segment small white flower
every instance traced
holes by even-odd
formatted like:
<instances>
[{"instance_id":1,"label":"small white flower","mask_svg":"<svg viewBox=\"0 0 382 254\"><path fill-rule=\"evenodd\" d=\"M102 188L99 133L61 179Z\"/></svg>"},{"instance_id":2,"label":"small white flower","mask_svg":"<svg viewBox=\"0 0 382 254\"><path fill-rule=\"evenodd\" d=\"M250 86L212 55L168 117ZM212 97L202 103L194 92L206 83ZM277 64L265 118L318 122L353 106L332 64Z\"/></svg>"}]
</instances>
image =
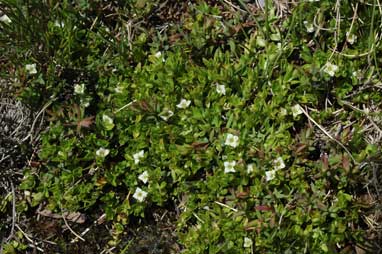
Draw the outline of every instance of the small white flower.
<instances>
[{"instance_id":1,"label":"small white flower","mask_svg":"<svg viewBox=\"0 0 382 254\"><path fill-rule=\"evenodd\" d=\"M148 181L149 176L147 171L145 171L139 175L138 178L140 180L144 183L146 184Z\"/></svg>"},{"instance_id":2,"label":"small white flower","mask_svg":"<svg viewBox=\"0 0 382 254\"><path fill-rule=\"evenodd\" d=\"M107 115L103 115L102 117L102 121L107 125L113 125L113 119Z\"/></svg>"},{"instance_id":3,"label":"small white flower","mask_svg":"<svg viewBox=\"0 0 382 254\"><path fill-rule=\"evenodd\" d=\"M63 28L64 26L64 22L61 21L61 22L57 20L54 22L54 26L57 27Z\"/></svg>"},{"instance_id":4,"label":"small white flower","mask_svg":"<svg viewBox=\"0 0 382 254\"><path fill-rule=\"evenodd\" d=\"M122 93L123 91L123 87L121 86L116 86L118 87L114 88L115 93Z\"/></svg>"},{"instance_id":5,"label":"small white flower","mask_svg":"<svg viewBox=\"0 0 382 254\"><path fill-rule=\"evenodd\" d=\"M142 202L144 201L147 196L148 193L142 190L141 188L137 187L137 188L134 194L133 195L133 199L134 197L137 201Z\"/></svg>"},{"instance_id":6,"label":"small white flower","mask_svg":"<svg viewBox=\"0 0 382 254\"><path fill-rule=\"evenodd\" d=\"M325 66L324 68L324 72L326 72L328 74L333 77L338 70L338 66L334 64L328 62Z\"/></svg>"},{"instance_id":7,"label":"small white flower","mask_svg":"<svg viewBox=\"0 0 382 254\"><path fill-rule=\"evenodd\" d=\"M142 150L138 152L134 154L133 153L134 163L137 164L141 161L139 160L144 157L144 150Z\"/></svg>"},{"instance_id":8,"label":"small white flower","mask_svg":"<svg viewBox=\"0 0 382 254\"><path fill-rule=\"evenodd\" d=\"M278 170L269 170L271 171L266 171L265 173L266 177L266 181L270 181L274 179L275 178L276 172Z\"/></svg>"},{"instance_id":9,"label":"small white flower","mask_svg":"<svg viewBox=\"0 0 382 254\"><path fill-rule=\"evenodd\" d=\"M282 45L279 41L276 45L277 49L280 50L282 49Z\"/></svg>"},{"instance_id":10,"label":"small white flower","mask_svg":"<svg viewBox=\"0 0 382 254\"><path fill-rule=\"evenodd\" d=\"M280 111L280 115L282 116L286 116L287 114L287 110L285 108L281 108Z\"/></svg>"},{"instance_id":11,"label":"small white flower","mask_svg":"<svg viewBox=\"0 0 382 254\"><path fill-rule=\"evenodd\" d=\"M27 64L25 67L26 71L30 74L35 74L37 73L36 64Z\"/></svg>"},{"instance_id":12,"label":"small white flower","mask_svg":"<svg viewBox=\"0 0 382 254\"><path fill-rule=\"evenodd\" d=\"M236 161L228 161L224 162L224 168L225 166L224 173L236 172L234 168L236 165Z\"/></svg>"},{"instance_id":13,"label":"small white flower","mask_svg":"<svg viewBox=\"0 0 382 254\"><path fill-rule=\"evenodd\" d=\"M182 109L188 108L191 103L191 102L190 100L182 99L181 99L180 103L175 106Z\"/></svg>"},{"instance_id":14,"label":"small white flower","mask_svg":"<svg viewBox=\"0 0 382 254\"><path fill-rule=\"evenodd\" d=\"M224 95L226 94L226 90L224 85L216 84L216 92L219 94Z\"/></svg>"},{"instance_id":15,"label":"small white flower","mask_svg":"<svg viewBox=\"0 0 382 254\"><path fill-rule=\"evenodd\" d=\"M354 34L352 33L351 35L348 31L346 34L346 39L348 43L352 44L357 40L357 36Z\"/></svg>"},{"instance_id":16,"label":"small white flower","mask_svg":"<svg viewBox=\"0 0 382 254\"><path fill-rule=\"evenodd\" d=\"M231 108L231 104L229 103L224 103L223 105L223 109L226 110L230 110Z\"/></svg>"},{"instance_id":17,"label":"small white flower","mask_svg":"<svg viewBox=\"0 0 382 254\"><path fill-rule=\"evenodd\" d=\"M4 16L3 14L0 18L0 22L3 22L8 24L12 22L12 21L8 16L4 14Z\"/></svg>"},{"instance_id":18,"label":"small white flower","mask_svg":"<svg viewBox=\"0 0 382 254\"><path fill-rule=\"evenodd\" d=\"M156 58L160 58L162 55L163 54L159 51L154 54L154 55Z\"/></svg>"},{"instance_id":19,"label":"small white flower","mask_svg":"<svg viewBox=\"0 0 382 254\"><path fill-rule=\"evenodd\" d=\"M100 148L96 151L96 154L98 157L102 157L103 158L107 156L110 152L110 150L108 149L106 149L102 147Z\"/></svg>"},{"instance_id":20,"label":"small white flower","mask_svg":"<svg viewBox=\"0 0 382 254\"><path fill-rule=\"evenodd\" d=\"M235 135L229 134L228 134L226 138L225 145L227 145L235 148L236 147L238 146L239 142L239 137Z\"/></svg>"},{"instance_id":21,"label":"small white flower","mask_svg":"<svg viewBox=\"0 0 382 254\"><path fill-rule=\"evenodd\" d=\"M244 242L243 247L246 248L251 248L253 243L251 239L247 237L244 237Z\"/></svg>"},{"instance_id":22,"label":"small white flower","mask_svg":"<svg viewBox=\"0 0 382 254\"><path fill-rule=\"evenodd\" d=\"M85 84L83 83L81 84L77 84L74 86L74 90L75 94L84 94L85 88Z\"/></svg>"},{"instance_id":23,"label":"small white flower","mask_svg":"<svg viewBox=\"0 0 382 254\"><path fill-rule=\"evenodd\" d=\"M173 116L174 113L170 110L165 110L167 111L162 112L159 116L164 120L166 121L172 116Z\"/></svg>"},{"instance_id":24,"label":"small white flower","mask_svg":"<svg viewBox=\"0 0 382 254\"><path fill-rule=\"evenodd\" d=\"M86 107L90 106L90 102L89 99L85 98L86 99L81 99L80 101L82 106L86 108Z\"/></svg>"},{"instance_id":25,"label":"small white flower","mask_svg":"<svg viewBox=\"0 0 382 254\"><path fill-rule=\"evenodd\" d=\"M259 36L257 36L256 39L256 45L259 47L264 48L266 45L267 44L265 39Z\"/></svg>"},{"instance_id":26,"label":"small white flower","mask_svg":"<svg viewBox=\"0 0 382 254\"><path fill-rule=\"evenodd\" d=\"M297 104L292 107L291 108L293 116L294 117L295 117L303 113L301 109L301 106L298 104Z\"/></svg>"},{"instance_id":27,"label":"small white flower","mask_svg":"<svg viewBox=\"0 0 382 254\"><path fill-rule=\"evenodd\" d=\"M311 33L315 31L313 24L307 21L303 21L303 23L308 33Z\"/></svg>"},{"instance_id":28,"label":"small white flower","mask_svg":"<svg viewBox=\"0 0 382 254\"><path fill-rule=\"evenodd\" d=\"M363 74L361 70L357 70L359 71L354 71L352 74L354 77L360 80L363 78Z\"/></svg>"},{"instance_id":29,"label":"small white flower","mask_svg":"<svg viewBox=\"0 0 382 254\"><path fill-rule=\"evenodd\" d=\"M282 158L283 157L279 157L273 161L275 171L276 170L277 170L285 168L285 164Z\"/></svg>"},{"instance_id":30,"label":"small white flower","mask_svg":"<svg viewBox=\"0 0 382 254\"><path fill-rule=\"evenodd\" d=\"M249 174L253 172L254 170L254 165L252 164L248 164L247 167L247 173Z\"/></svg>"}]
</instances>

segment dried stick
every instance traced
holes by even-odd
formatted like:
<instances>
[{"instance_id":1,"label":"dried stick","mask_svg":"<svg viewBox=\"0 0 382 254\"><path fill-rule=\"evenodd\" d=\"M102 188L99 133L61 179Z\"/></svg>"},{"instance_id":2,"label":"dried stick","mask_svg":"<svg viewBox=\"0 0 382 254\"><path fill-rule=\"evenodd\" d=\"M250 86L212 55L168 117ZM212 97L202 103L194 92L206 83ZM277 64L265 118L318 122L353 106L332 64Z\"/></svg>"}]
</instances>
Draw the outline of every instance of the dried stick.
<instances>
[{"instance_id":1,"label":"dried stick","mask_svg":"<svg viewBox=\"0 0 382 254\"><path fill-rule=\"evenodd\" d=\"M72 229L67 222L67 221L64 215L62 213L62 217L63 219L65 224L71 233L75 235L76 237L77 238L83 241L86 241Z\"/></svg>"},{"instance_id":2,"label":"dried stick","mask_svg":"<svg viewBox=\"0 0 382 254\"><path fill-rule=\"evenodd\" d=\"M14 186L12 181L11 183L12 199L12 223L10 235L8 237L6 241L8 241L12 239L14 235L14 231L16 218L16 204L15 195L15 191Z\"/></svg>"},{"instance_id":3,"label":"dried stick","mask_svg":"<svg viewBox=\"0 0 382 254\"><path fill-rule=\"evenodd\" d=\"M358 164L350 152L341 142L336 139L329 133L320 125L300 106L299 106L301 111L302 111L307 118L312 122L326 135L332 140L342 147L349 155L351 158L354 164L356 165Z\"/></svg>"}]
</instances>

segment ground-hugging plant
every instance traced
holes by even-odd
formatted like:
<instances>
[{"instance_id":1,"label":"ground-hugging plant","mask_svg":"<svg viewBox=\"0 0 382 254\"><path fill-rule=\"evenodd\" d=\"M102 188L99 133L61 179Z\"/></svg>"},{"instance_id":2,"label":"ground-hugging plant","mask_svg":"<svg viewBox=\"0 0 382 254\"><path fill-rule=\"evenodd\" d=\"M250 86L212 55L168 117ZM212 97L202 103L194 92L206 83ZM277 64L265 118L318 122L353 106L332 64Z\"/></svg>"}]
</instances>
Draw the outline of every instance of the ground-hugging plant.
<instances>
[{"instance_id":1,"label":"ground-hugging plant","mask_svg":"<svg viewBox=\"0 0 382 254\"><path fill-rule=\"evenodd\" d=\"M147 39L147 31L141 30L127 46L135 49L128 51L114 40L118 29L110 31L106 23L86 22L87 17L67 18L81 25L53 23L44 33L59 42L69 41L52 54L60 60L66 70L72 65L74 78L64 75L50 61L47 66L24 66L30 87L24 90L24 97L31 93L41 98L41 90L51 93L50 125L42 137L38 168L31 167L25 170L23 182L20 187L32 195L19 204L19 210L42 205L53 212L78 211L89 213L96 207L101 206L109 220L114 221L114 235L121 234L132 218L147 216L153 206L169 207L175 204L180 213L177 222L177 232L185 253L339 253L363 241L361 213L357 200L356 180L368 169L361 165L368 158L378 153L377 143L367 142L360 133L366 121L378 121L378 111L368 112L360 107L379 103L378 86L378 45L362 38L360 27L370 28L372 34L377 14L374 9L373 19L367 23L354 18L342 22L339 16L354 17L355 13L367 20L365 12L369 7L349 1L354 7L327 1L301 3L287 20L280 20L274 14L274 8L268 11L267 16L251 14L249 6L241 1L238 7L244 15L223 20L221 11L204 3L191 8L184 22L181 39L175 41L167 40L163 34ZM367 62L362 54L366 44L371 51ZM119 245L117 236L110 244ZM54 73L65 80L54 79ZM83 74L91 71L97 76ZM246 20L246 25L237 26ZM86 46L80 44L86 39Z\"/></svg>"}]
</instances>

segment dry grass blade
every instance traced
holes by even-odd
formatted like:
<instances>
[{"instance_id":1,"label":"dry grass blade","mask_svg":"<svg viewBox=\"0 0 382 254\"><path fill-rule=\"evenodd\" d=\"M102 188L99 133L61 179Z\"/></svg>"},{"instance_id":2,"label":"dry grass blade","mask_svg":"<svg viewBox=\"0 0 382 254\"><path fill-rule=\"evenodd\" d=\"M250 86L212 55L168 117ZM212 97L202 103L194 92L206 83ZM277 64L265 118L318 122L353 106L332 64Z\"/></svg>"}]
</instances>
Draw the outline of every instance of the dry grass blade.
<instances>
[{"instance_id":1,"label":"dry grass blade","mask_svg":"<svg viewBox=\"0 0 382 254\"><path fill-rule=\"evenodd\" d=\"M342 147L348 154L352 160L355 165L357 165L359 164L352 155L350 151L339 141L336 139L320 125L300 106L299 106L301 110L308 119L312 122L327 136L332 140Z\"/></svg>"}]
</instances>

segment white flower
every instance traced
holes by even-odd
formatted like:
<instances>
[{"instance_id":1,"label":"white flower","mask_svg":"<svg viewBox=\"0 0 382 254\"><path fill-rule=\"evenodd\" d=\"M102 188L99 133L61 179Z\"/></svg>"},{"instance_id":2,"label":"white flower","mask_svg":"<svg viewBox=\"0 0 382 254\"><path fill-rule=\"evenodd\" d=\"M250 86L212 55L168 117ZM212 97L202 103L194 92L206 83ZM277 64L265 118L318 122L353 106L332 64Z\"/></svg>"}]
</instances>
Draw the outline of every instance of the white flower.
<instances>
[{"instance_id":1,"label":"white flower","mask_svg":"<svg viewBox=\"0 0 382 254\"><path fill-rule=\"evenodd\" d=\"M304 24L306 29L308 33L311 33L315 31L313 24L307 21L303 21L303 25Z\"/></svg>"},{"instance_id":2,"label":"white flower","mask_svg":"<svg viewBox=\"0 0 382 254\"><path fill-rule=\"evenodd\" d=\"M0 22L3 22L8 24L12 22L12 21L8 16L4 14L4 16L3 14L0 18Z\"/></svg>"},{"instance_id":3,"label":"white flower","mask_svg":"<svg viewBox=\"0 0 382 254\"><path fill-rule=\"evenodd\" d=\"M65 23L61 21L61 22L57 20L54 22L54 26L57 27L63 28L65 24L63 24Z\"/></svg>"},{"instance_id":4,"label":"white flower","mask_svg":"<svg viewBox=\"0 0 382 254\"><path fill-rule=\"evenodd\" d=\"M100 148L96 151L96 155L99 157L106 157L110 152L110 150L108 149L106 149L102 147Z\"/></svg>"},{"instance_id":5,"label":"white flower","mask_svg":"<svg viewBox=\"0 0 382 254\"><path fill-rule=\"evenodd\" d=\"M271 171L266 171L265 173L266 177L266 181L270 181L274 179L275 178L276 172L278 170L269 170Z\"/></svg>"},{"instance_id":6,"label":"white flower","mask_svg":"<svg viewBox=\"0 0 382 254\"><path fill-rule=\"evenodd\" d=\"M139 160L144 157L144 150L142 150L138 152L134 154L133 153L134 163L137 164L141 161Z\"/></svg>"},{"instance_id":7,"label":"white flower","mask_svg":"<svg viewBox=\"0 0 382 254\"><path fill-rule=\"evenodd\" d=\"M324 72L326 72L328 74L333 77L338 70L338 66L334 64L328 62L325 66L324 68Z\"/></svg>"},{"instance_id":8,"label":"white flower","mask_svg":"<svg viewBox=\"0 0 382 254\"><path fill-rule=\"evenodd\" d=\"M144 183L146 184L148 181L149 176L147 171L145 171L139 175L138 178L140 180Z\"/></svg>"},{"instance_id":9,"label":"white flower","mask_svg":"<svg viewBox=\"0 0 382 254\"><path fill-rule=\"evenodd\" d=\"M363 74L361 70L357 70L359 71L354 71L352 74L354 77L360 80L363 78Z\"/></svg>"},{"instance_id":10,"label":"white flower","mask_svg":"<svg viewBox=\"0 0 382 254\"><path fill-rule=\"evenodd\" d=\"M84 94L85 88L85 84L83 83L81 84L76 84L74 87L74 92L77 94Z\"/></svg>"},{"instance_id":11,"label":"white flower","mask_svg":"<svg viewBox=\"0 0 382 254\"><path fill-rule=\"evenodd\" d=\"M254 171L254 167L253 164L248 164L247 167L247 173L249 174L253 172Z\"/></svg>"},{"instance_id":12,"label":"white flower","mask_svg":"<svg viewBox=\"0 0 382 254\"><path fill-rule=\"evenodd\" d=\"M36 64L27 64L25 67L26 71L30 74L35 74L37 73Z\"/></svg>"},{"instance_id":13,"label":"white flower","mask_svg":"<svg viewBox=\"0 0 382 254\"><path fill-rule=\"evenodd\" d=\"M355 34L350 34L348 31L346 34L346 39L348 43L352 44L356 41L357 37Z\"/></svg>"},{"instance_id":14,"label":"white flower","mask_svg":"<svg viewBox=\"0 0 382 254\"><path fill-rule=\"evenodd\" d=\"M279 157L273 161L275 171L276 170L277 170L285 168L285 164L282 158L283 157Z\"/></svg>"},{"instance_id":15,"label":"white flower","mask_svg":"<svg viewBox=\"0 0 382 254\"><path fill-rule=\"evenodd\" d=\"M191 103L191 102L190 100L182 99L181 99L180 103L175 106L182 109L188 108Z\"/></svg>"},{"instance_id":16,"label":"white flower","mask_svg":"<svg viewBox=\"0 0 382 254\"><path fill-rule=\"evenodd\" d=\"M282 116L286 116L287 114L287 110L285 108L281 108L280 111L280 115Z\"/></svg>"},{"instance_id":17,"label":"white flower","mask_svg":"<svg viewBox=\"0 0 382 254\"><path fill-rule=\"evenodd\" d=\"M114 88L115 93L122 93L123 91L123 87L121 86L116 86L118 87Z\"/></svg>"},{"instance_id":18,"label":"white flower","mask_svg":"<svg viewBox=\"0 0 382 254\"><path fill-rule=\"evenodd\" d=\"M216 91L218 94L225 95L226 93L225 87L224 85L216 84Z\"/></svg>"},{"instance_id":19,"label":"white flower","mask_svg":"<svg viewBox=\"0 0 382 254\"><path fill-rule=\"evenodd\" d=\"M107 115L103 115L102 118L103 122L107 123L108 124L113 124L113 119Z\"/></svg>"},{"instance_id":20,"label":"white flower","mask_svg":"<svg viewBox=\"0 0 382 254\"><path fill-rule=\"evenodd\" d=\"M159 51L154 54L154 55L156 58L160 58L162 55L163 54Z\"/></svg>"},{"instance_id":21,"label":"white flower","mask_svg":"<svg viewBox=\"0 0 382 254\"><path fill-rule=\"evenodd\" d=\"M295 117L303 113L301 109L301 106L298 104L297 104L292 107L291 108L293 116L294 117Z\"/></svg>"},{"instance_id":22,"label":"white flower","mask_svg":"<svg viewBox=\"0 0 382 254\"><path fill-rule=\"evenodd\" d=\"M235 135L229 134L228 134L226 138L225 145L231 146L235 148L236 147L238 146L239 142L239 137Z\"/></svg>"},{"instance_id":23,"label":"white flower","mask_svg":"<svg viewBox=\"0 0 382 254\"><path fill-rule=\"evenodd\" d=\"M147 196L148 193L142 190L141 188L137 187L137 188L134 194L133 193L133 198L134 198L140 202L143 202Z\"/></svg>"},{"instance_id":24,"label":"white flower","mask_svg":"<svg viewBox=\"0 0 382 254\"><path fill-rule=\"evenodd\" d=\"M167 121L171 116L173 116L174 113L172 111L168 110L167 110L163 112L159 115L163 120Z\"/></svg>"},{"instance_id":25,"label":"white flower","mask_svg":"<svg viewBox=\"0 0 382 254\"><path fill-rule=\"evenodd\" d=\"M236 172L234 168L236 165L236 161L228 161L224 162L224 168L225 166L224 173Z\"/></svg>"},{"instance_id":26,"label":"white flower","mask_svg":"<svg viewBox=\"0 0 382 254\"><path fill-rule=\"evenodd\" d=\"M251 248L253 243L251 239L247 237L244 237L244 242L243 247L246 248Z\"/></svg>"},{"instance_id":27,"label":"white flower","mask_svg":"<svg viewBox=\"0 0 382 254\"><path fill-rule=\"evenodd\" d=\"M257 36L256 39L256 45L259 47L264 48L266 45L266 40L263 38L259 36Z\"/></svg>"},{"instance_id":28,"label":"white flower","mask_svg":"<svg viewBox=\"0 0 382 254\"><path fill-rule=\"evenodd\" d=\"M84 98L86 99L81 99L80 101L82 106L86 108L87 107L90 105L90 102L88 98Z\"/></svg>"}]
</instances>

